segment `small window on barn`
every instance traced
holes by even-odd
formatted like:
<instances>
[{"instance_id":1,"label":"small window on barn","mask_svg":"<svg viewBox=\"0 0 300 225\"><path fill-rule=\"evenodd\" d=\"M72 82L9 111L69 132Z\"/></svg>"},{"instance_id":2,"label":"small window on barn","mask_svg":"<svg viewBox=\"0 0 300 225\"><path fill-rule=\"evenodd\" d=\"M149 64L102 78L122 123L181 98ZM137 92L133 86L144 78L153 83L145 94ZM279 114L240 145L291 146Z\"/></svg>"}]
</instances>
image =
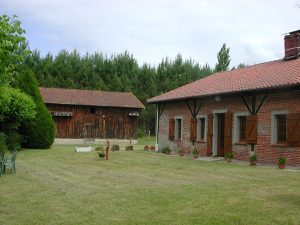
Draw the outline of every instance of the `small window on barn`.
<instances>
[{"instance_id":1,"label":"small window on barn","mask_svg":"<svg viewBox=\"0 0 300 225\"><path fill-rule=\"evenodd\" d=\"M182 140L182 138L183 130L182 132L183 126L183 119L181 118L175 118L175 140Z\"/></svg>"},{"instance_id":2,"label":"small window on barn","mask_svg":"<svg viewBox=\"0 0 300 225\"><path fill-rule=\"evenodd\" d=\"M276 115L277 125L277 143L286 143L286 115Z\"/></svg>"},{"instance_id":3,"label":"small window on barn","mask_svg":"<svg viewBox=\"0 0 300 225\"><path fill-rule=\"evenodd\" d=\"M246 116L238 116L239 126L239 142L245 142L246 140Z\"/></svg>"},{"instance_id":4,"label":"small window on barn","mask_svg":"<svg viewBox=\"0 0 300 225\"><path fill-rule=\"evenodd\" d=\"M95 114L96 112L96 108L94 107L90 107L90 114Z\"/></svg>"},{"instance_id":5,"label":"small window on barn","mask_svg":"<svg viewBox=\"0 0 300 225\"><path fill-rule=\"evenodd\" d=\"M287 140L287 114L290 113L286 110L276 110L271 113L271 144L286 144Z\"/></svg>"},{"instance_id":6,"label":"small window on barn","mask_svg":"<svg viewBox=\"0 0 300 225\"><path fill-rule=\"evenodd\" d=\"M197 141L201 142L205 142L206 140L206 117L204 116L202 116L198 118L197 129Z\"/></svg>"}]
</instances>

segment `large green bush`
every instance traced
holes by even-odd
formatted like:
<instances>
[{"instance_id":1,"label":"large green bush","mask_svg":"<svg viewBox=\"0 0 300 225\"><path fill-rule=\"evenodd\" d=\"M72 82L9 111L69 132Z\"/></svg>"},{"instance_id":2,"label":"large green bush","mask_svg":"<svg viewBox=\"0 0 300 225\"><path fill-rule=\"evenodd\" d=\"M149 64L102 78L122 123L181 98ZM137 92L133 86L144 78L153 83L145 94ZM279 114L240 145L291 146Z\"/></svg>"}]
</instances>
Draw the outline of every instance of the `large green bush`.
<instances>
[{"instance_id":1,"label":"large green bush","mask_svg":"<svg viewBox=\"0 0 300 225\"><path fill-rule=\"evenodd\" d=\"M49 112L43 101L39 91L37 83L33 74L30 70L26 70L19 76L18 84L19 88L29 95L33 98L35 102L37 107L37 111L36 118L32 120L27 121L22 124L20 131L23 136L22 146L28 148L43 148L41 149L49 148L52 144L54 140L55 134L55 125Z\"/></svg>"},{"instance_id":2,"label":"large green bush","mask_svg":"<svg viewBox=\"0 0 300 225\"><path fill-rule=\"evenodd\" d=\"M34 119L36 114L36 106L32 98L25 94L20 91L20 90L9 87L5 87L1 86L0 89L0 131L6 133L10 131L16 131L20 127L21 123L25 121Z\"/></svg>"},{"instance_id":3,"label":"large green bush","mask_svg":"<svg viewBox=\"0 0 300 225\"><path fill-rule=\"evenodd\" d=\"M2 132L0 132L0 155L4 155L7 148L6 143L6 135Z\"/></svg>"}]
</instances>

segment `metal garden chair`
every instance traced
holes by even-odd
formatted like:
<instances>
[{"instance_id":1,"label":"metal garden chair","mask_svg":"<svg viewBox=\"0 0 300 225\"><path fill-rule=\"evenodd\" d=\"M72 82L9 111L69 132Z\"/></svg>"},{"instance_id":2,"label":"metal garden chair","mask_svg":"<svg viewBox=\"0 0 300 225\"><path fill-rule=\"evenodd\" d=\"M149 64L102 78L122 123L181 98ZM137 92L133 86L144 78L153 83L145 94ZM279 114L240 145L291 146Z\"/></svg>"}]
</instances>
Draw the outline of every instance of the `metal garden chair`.
<instances>
[{"instance_id":1,"label":"metal garden chair","mask_svg":"<svg viewBox=\"0 0 300 225\"><path fill-rule=\"evenodd\" d=\"M13 174L16 174L15 162L17 155L17 151L13 151L5 160L4 158L4 166L3 173L5 173L6 167L10 167Z\"/></svg>"}]
</instances>

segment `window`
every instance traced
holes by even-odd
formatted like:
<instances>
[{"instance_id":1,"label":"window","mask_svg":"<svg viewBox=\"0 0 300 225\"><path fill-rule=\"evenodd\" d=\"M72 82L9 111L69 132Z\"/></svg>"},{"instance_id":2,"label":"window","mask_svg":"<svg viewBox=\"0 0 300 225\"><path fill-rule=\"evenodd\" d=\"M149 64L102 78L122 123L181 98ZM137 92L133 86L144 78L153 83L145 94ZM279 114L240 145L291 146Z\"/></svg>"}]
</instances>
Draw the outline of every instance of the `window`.
<instances>
[{"instance_id":1,"label":"window","mask_svg":"<svg viewBox=\"0 0 300 225\"><path fill-rule=\"evenodd\" d=\"M233 131L232 136L233 140L232 140L234 144L246 144L247 142L246 132L247 128L247 116L251 115L248 113L250 112L235 112L233 115Z\"/></svg>"},{"instance_id":2,"label":"window","mask_svg":"<svg viewBox=\"0 0 300 225\"><path fill-rule=\"evenodd\" d=\"M175 121L175 140L182 140L182 118L176 118Z\"/></svg>"},{"instance_id":3,"label":"window","mask_svg":"<svg viewBox=\"0 0 300 225\"><path fill-rule=\"evenodd\" d=\"M246 116L238 116L239 126L239 142L245 142L246 140Z\"/></svg>"},{"instance_id":4,"label":"window","mask_svg":"<svg viewBox=\"0 0 300 225\"><path fill-rule=\"evenodd\" d=\"M205 119L203 116L202 118L198 118L198 122L197 137L197 141L204 142L205 140Z\"/></svg>"},{"instance_id":5,"label":"window","mask_svg":"<svg viewBox=\"0 0 300 225\"><path fill-rule=\"evenodd\" d=\"M277 143L285 143L286 141L286 115L276 115L277 125Z\"/></svg>"},{"instance_id":6,"label":"window","mask_svg":"<svg viewBox=\"0 0 300 225\"><path fill-rule=\"evenodd\" d=\"M287 142L287 119L289 112L288 110L275 110L271 112L271 144L275 145L278 144L286 144Z\"/></svg>"},{"instance_id":7,"label":"window","mask_svg":"<svg viewBox=\"0 0 300 225\"><path fill-rule=\"evenodd\" d=\"M96 110L95 107L91 107L90 110L90 114L95 114Z\"/></svg>"}]
</instances>

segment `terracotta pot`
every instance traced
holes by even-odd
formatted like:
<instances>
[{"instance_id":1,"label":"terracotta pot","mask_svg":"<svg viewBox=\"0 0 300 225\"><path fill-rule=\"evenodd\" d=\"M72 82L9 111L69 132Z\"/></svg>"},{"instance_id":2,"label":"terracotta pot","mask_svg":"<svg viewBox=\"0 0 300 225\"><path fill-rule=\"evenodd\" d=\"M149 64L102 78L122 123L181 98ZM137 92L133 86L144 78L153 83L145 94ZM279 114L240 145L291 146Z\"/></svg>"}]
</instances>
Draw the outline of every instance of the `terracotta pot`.
<instances>
[{"instance_id":1,"label":"terracotta pot","mask_svg":"<svg viewBox=\"0 0 300 225\"><path fill-rule=\"evenodd\" d=\"M282 164L278 163L279 170L280 169L285 169L285 164Z\"/></svg>"},{"instance_id":2,"label":"terracotta pot","mask_svg":"<svg viewBox=\"0 0 300 225\"><path fill-rule=\"evenodd\" d=\"M227 163L231 163L232 162L232 158L226 158Z\"/></svg>"},{"instance_id":3,"label":"terracotta pot","mask_svg":"<svg viewBox=\"0 0 300 225\"><path fill-rule=\"evenodd\" d=\"M257 162L257 160L250 160L250 164L251 166L255 166Z\"/></svg>"}]
</instances>

